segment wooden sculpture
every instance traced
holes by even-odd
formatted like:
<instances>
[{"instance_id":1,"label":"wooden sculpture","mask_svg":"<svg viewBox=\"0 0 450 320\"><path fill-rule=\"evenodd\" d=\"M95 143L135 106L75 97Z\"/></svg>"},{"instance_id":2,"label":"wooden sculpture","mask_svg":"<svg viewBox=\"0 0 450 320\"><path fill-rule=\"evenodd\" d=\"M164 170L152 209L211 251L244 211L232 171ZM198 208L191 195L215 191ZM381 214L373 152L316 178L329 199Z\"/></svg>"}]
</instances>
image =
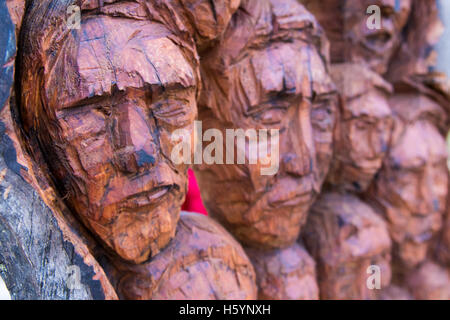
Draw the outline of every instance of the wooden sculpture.
<instances>
[{"instance_id":1,"label":"wooden sculpture","mask_svg":"<svg viewBox=\"0 0 450 320\"><path fill-rule=\"evenodd\" d=\"M385 287L390 284L391 241L384 221L367 205L356 197L348 194L323 193L312 207L307 223L302 234L307 248L317 263L318 280L321 299L376 299L378 290L370 290L367 284L368 275L367 270L372 265L379 265L381 277L381 287Z\"/></svg>"},{"instance_id":2,"label":"wooden sculpture","mask_svg":"<svg viewBox=\"0 0 450 320\"><path fill-rule=\"evenodd\" d=\"M187 164L175 164L172 160L172 149L177 142L170 138L175 129L185 129L192 137L199 88L199 64L196 45L203 49L222 32L238 5L238 1L158 1L112 2L82 1L81 8L83 17L80 30L68 30L65 18L69 1L29 1L21 34L17 78L18 105L15 114L24 149L34 164L33 169L45 190L55 190L54 196L61 207L67 206L70 210L63 211L70 222L72 212L94 235L96 240L90 239L90 249L99 259L106 255L97 243L105 245L109 257L115 262L139 269L167 267L161 259L166 255L175 269L191 263L194 290L188 293L189 298L257 298L254 271L243 250L222 228L210 220L186 215L177 230L177 224L186 189ZM132 289L129 282L125 295L119 286L122 297L139 299L168 297L177 290L168 285L150 292L140 292L138 284ZM215 282L218 287L211 291L207 279ZM181 260L171 260L174 251L179 252ZM204 252L210 252L210 266L205 260ZM147 280L152 281L154 275L150 272ZM201 234L203 248L198 240ZM179 279L180 287L186 283ZM132 279L132 272L125 277Z\"/></svg>"},{"instance_id":3,"label":"wooden sculpture","mask_svg":"<svg viewBox=\"0 0 450 320\"><path fill-rule=\"evenodd\" d=\"M448 176L446 142L434 124L447 117L442 108L433 100L411 88L395 95L389 101L394 114L395 122L390 152L385 160L384 165L370 191L371 195L375 200L388 224L390 234L394 244L394 255L403 270L414 267L425 260L428 248L432 239L440 229L442 224L442 218L446 205Z\"/></svg>"},{"instance_id":4,"label":"wooden sculpture","mask_svg":"<svg viewBox=\"0 0 450 320\"><path fill-rule=\"evenodd\" d=\"M317 19L324 29L331 44L331 59L332 63L350 62L367 65L371 69L380 74L384 74L387 70L390 61L401 41L401 33L411 11L411 0L327 0L323 1L309 0L299 0ZM369 19L368 8L376 4L380 9L381 18L380 28L368 28Z\"/></svg>"},{"instance_id":5,"label":"wooden sculpture","mask_svg":"<svg viewBox=\"0 0 450 320\"><path fill-rule=\"evenodd\" d=\"M441 264L445 266L450 267L450 198L447 194L447 199L446 214L444 220L443 229L442 227L441 233L437 240L435 248L435 255L437 259ZM450 184L450 179L448 179L448 180Z\"/></svg>"},{"instance_id":6,"label":"wooden sculpture","mask_svg":"<svg viewBox=\"0 0 450 320\"><path fill-rule=\"evenodd\" d=\"M390 285L390 286L386 288L382 288L380 295L380 300L412 300L414 299L410 292L409 292L407 288L402 287L395 285Z\"/></svg>"},{"instance_id":7,"label":"wooden sculpture","mask_svg":"<svg viewBox=\"0 0 450 320\"><path fill-rule=\"evenodd\" d=\"M450 300L450 275L449 270L444 268L437 264L430 261L427 261L407 276L406 282L411 292L416 299L421 300Z\"/></svg>"},{"instance_id":8,"label":"wooden sculpture","mask_svg":"<svg viewBox=\"0 0 450 320\"><path fill-rule=\"evenodd\" d=\"M388 149L393 122L388 101L389 94L392 93L392 86L375 73L363 65L343 63L345 64L332 64L331 69L331 75L339 91L341 98L339 117L334 143L334 156L327 180L332 187L337 189L359 193L366 191L376 173L378 172Z\"/></svg>"},{"instance_id":9,"label":"wooden sculpture","mask_svg":"<svg viewBox=\"0 0 450 320\"><path fill-rule=\"evenodd\" d=\"M255 269L258 287L258 298L261 300L319 300L319 290L316 278L316 265L314 261L301 244L296 243L288 248L271 250L261 250L248 248L246 251Z\"/></svg>"},{"instance_id":10,"label":"wooden sculpture","mask_svg":"<svg viewBox=\"0 0 450 320\"><path fill-rule=\"evenodd\" d=\"M25 299L51 300L58 299L76 300L95 299L118 299L115 290L91 252L92 239L75 220L58 206L58 202L53 191L45 188L45 183L30 157L21 149L20 136L16 132L11 112L16 106L15 92L12 87L15 68L16 44L20 30L25 7L25 1L9 0L0 4L1 25L0 42L2 57L0 72L0 187L1 194L0 209L0 275L4 280L13 300Z\"/></svg>"},{"instance_id":11,"label":"wooden sculpture","mask_svg":"<svg viewBox=\"0 0 450 320\"><path fill-rule=\"evenodd\" d=\"M112 259L113 269L106 267L121 299L178 299L199 299L204 300L221 299L256 299L256 290L254 269L242 248L228 233L223 227L210 218L199 214L182 212L175 237L166 248L150 261L139 265L123 262L117 259Z\"/></svg>"},{"instance_id":12,"label":"wooden sculpture","mask_svg":"<svg viewBox=\"0 0 450 320\"><path fill-rule=\"evenodd\" d=\"M173 236L186 189L186 164L175 165L171 160L171 152L175 143L169 138L175 128L184 128L192 132L196 111L196 96L198 88L198 62L193 44L176 35L181 32L154 20L147 12L158 12L149 2L105 4L97 9L87 5L82 30L69 32L65 24L66 2L48 0L31 2L22 32L19 66L20 84L20 115L23 127L35 157L48 165L53 183L70 208L97 237L123 259L136 263L144 262L165 247Z\"/></svg>"},{"instance_id":13,"label":"wooden sculpture","mask_svg":"<svg viewBox=\"0 0 450 320\"><path fill-rule=\"evenodd\" d=\"M293 244L305 220L308 209L315 195L320 192L321 185L320 180L327 168L317 157L315 142L322 150L331 149L333 122L334 87L327 73L327 45L314 18L295 0L281 1L270 0L254 1L245 0L242 4L216 47L202 56L202 78L204 87L199 104L199 118L203 124L203 132L211 128L217 128L226 136L226 129L268 129L270 143L269 150L279 149L279 168L271 175L261 175L261 169L268 167L260 162L251 165L247 151L245 164L201 165L195 167L203 199L209 213L216 218L240 241L247 246L268 249L287 247ZM279 139L271 139L271 129L279 130ZM313 112L315 106L322 111ZM311 120L311 114L315 114L315 119Z\"/></svg>"}]
</instances>

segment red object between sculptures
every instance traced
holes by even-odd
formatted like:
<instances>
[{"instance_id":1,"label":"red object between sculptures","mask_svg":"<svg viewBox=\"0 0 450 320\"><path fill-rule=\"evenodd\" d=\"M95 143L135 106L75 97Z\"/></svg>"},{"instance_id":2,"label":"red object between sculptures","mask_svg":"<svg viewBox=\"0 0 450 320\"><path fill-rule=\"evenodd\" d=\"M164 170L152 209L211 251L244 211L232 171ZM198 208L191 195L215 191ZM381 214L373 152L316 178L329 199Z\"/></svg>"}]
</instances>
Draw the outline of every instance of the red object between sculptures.
<instances>
[{"instance_id":1,"label":"red object between sculptures","mask_svg":"<svg viewBox=\"0 0 450 320\"><path fill-rule=\"evenodd\" d=\"M195 175L192 169L189 169L188 173L189 179L189 184L185 202L182 206L182 210L185 211L199 213L207 216L208 214L204 206L202 201L200 192Z\"/></svg>"}]
</instances>

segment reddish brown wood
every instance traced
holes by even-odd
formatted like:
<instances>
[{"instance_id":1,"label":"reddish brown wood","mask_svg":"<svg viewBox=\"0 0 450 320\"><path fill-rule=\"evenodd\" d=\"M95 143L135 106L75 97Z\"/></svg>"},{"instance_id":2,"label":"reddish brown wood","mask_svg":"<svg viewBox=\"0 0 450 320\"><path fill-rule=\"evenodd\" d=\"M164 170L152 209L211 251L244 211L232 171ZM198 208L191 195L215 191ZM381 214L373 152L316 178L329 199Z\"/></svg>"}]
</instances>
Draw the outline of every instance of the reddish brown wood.
<instances>
[{"instance_id":1,"label":"reddish brown wood","mask_svg":"<svg viewBox=\"0 0 450 320\"><path fill-rule=\"evenodd\" d=\"M442 217L445 210L448 184L447 154L445 141L437 129L435 120L439 121L446 118L444 111L436 102L422 94L418 93L413 87L403 93L399 93L390 99L390 104L394 114L395 124L390 151L378 176L370 192L372 196L378 204L388 224L391 237L394 243L394 255L400 264L399 269L411 268L417 265L425 259L432 239L442 227Z\"/></svg>"},{"instance_id":2,"label":"reddish brown wood","mask_svg":"<svg viewBox=\"0 0 450 320\"><path fill-rule=\"evenodd\" d=\"M407 21L411 8L411 2L415 0L398 0L398 10L396 10L396 1L392 0L327 0L323 1L307 0L300 0L316 17L319 22L323 27L331 43L331 58L333 63L353 62L366 65L376 72L382 74L386 72L390 61L401 41L401 32ZM369 16L366 12L370 5L376 5L380 7L381 11L381 29L368 29L367 22ZM425 1L429 3L435 0Z\"/></svg>"},{"instance_id":3,"label":"reddish brown wood","mask_svg":"<svg viewBox=\"0 0 450 320\"><path fill-rule=\"evenodd\" d=\"M254 266L256 274L256 280L258 287L258 298L261 300L319 300L319 290L316 278L316 265L314 261L307 251L300 245L296 243L288 248L271 250L270 251L247 248L246 252Z\"/></svg>"},{"instance_id":4,"label":"reddish brown wood","mask_svg":"<svg viewBox=\"0 0 450 320\"><path fill-rule=\"evenodd\" d=\"M450 198L448 193L447 198L447 202L445 219L441 233L437 240L434 254L437 258L440 263L448 268L450 267ZM449 181L450 184L450 178Z\"/></svg>"},{"instance_id":5,"label":"reddish brown wood","mask_svg":"<svg viewBox=\"0 0 450 320\"><path fill-rule=\"evenodd\" d=\"M389 287L382 289L381 293L380 294L380 300L412 300L414 299L410 292L405 288L395 285L390 285Z\"/></svg>"},{"instance_id":6,"label":"reddish brown wood","mask_svg":"<svg viewBox=\"0 0 450 320\"><path fill-rule=\"evenodd\" d=\"M225 229L212 219L199 214L189 213L182 213L175 237L166 248L151 260L141 265L136 265L122 262L117 259L112 260L114 267L109 266L109 275L116 287L120 297L124 299L187 299L191 300L216 299L256 299L257 290L254 270L243 249L228 233Z\"/></svg>"},{"instance_id":7,"label":"reddish brown wood","mask_svg":"<svg viewBox=\"0 0 450 320\"><path fill-rule=\"evenodd\" d=\"M450 300L450 278L449 269L444 268L430 261L427 261L407 276L406 281L408 287L415 298L421 300Z\"/></svg>"},{"instance_id":8,"label":"reddish brown wood","mask_svg":"<svg viewBox=\"0 0 450 320\"><path fill-rule=\"evenodd\" d=\"M372 208L354 196L347 194L323 193L313 206L306 225L302 234L307 247L317 263L318 280L321 299L377 299L377 290L369 290L367 283L368 275L367 270L369 266L376 265L380 267L381 275L381 288L389 286L391 276L390 261L391 242L385 222L376 214Z\"/></svg>"},{"instance_id":9,"label":"reddish brown wood","mask_svg":"<svg viewBox=\"0 0 450 320\"><path fill-rule=\"evenodd\" d=\"M331 75L341 95L340 116L335 134L334 147L334 156L327 182L334 188L342 190L360 193L366 191L376 173L378 172L388 149L393 122L388 101L389 94L392 93L392 86L375 73L363 65L359 64L344 63L342 64L333 64L331 68Z\"/></svg>"},{"instance_id":10,"label":"reddish brown wood","mask_svg":"<svg viewBox=\"0 0 450 320\"><path fill-rule=\"evenodd\" d=\"M204 88L199 104L199 117L203 122L203 131L217 127L226 137L226 129L281 129L279 142L280 164L278 172L271 176L261 175L261 168L266 167L260 163L250 166L247 152L245 165L202 165L195 168L204 202L210 214L216 218L243 243L249 246L270 249L291 246L295 240L305 220L308 209L313 199L320 191L322 179L327 171L332 140L334 95L335 90L327 71L327 44L314 18L296 0L278 1L272 0L246 1L242 3L217 46L202 57L202 76Z\"/></svg>"},{"instance_id":11,"label":"reddish brown wood","mask_svg":"<svg viewBox=\"0 0 450 320\"><path fill-rule=\"evenodd\" d=\"M203 48L222 32L238 4L237 0L223 1L85 1L82 5L82 29L70 31L66 25L66 12L68 4L52 0L30 2L22 34L19 73L20 116L28 150L43 172L47 172L55 188L70 208L99 239L122 258L137 263L143 262L163 249L174 235L181 205L185 197L187 165L172 163L172 150L178 141L171 141L171 133L177 129L184 129L193 134L193 122L196 116L196 99L200 88L198 55L194 43L194 37Z\"/></svg>"},{"instance_id":12,"label":"reddish brown wood","mask_svg":"<svg viewBox=\"0 0 450 320\"><path fill-rule=\"evenodd\" d=\"M2 268L1 272L10 288L12 299L98 299L115 300L117 296L107 277L93 255L94 240L70 214L67 209L60 201L53 190L49 188L44 177L33 160L22 148L24 142L16 127L12 111L16 110L16 91L11 87L2 87L9 79L2 78L1 95L3 99L5 91L9 93L4 106L0 106L0 168L0 179L2 194L0 205L0 228L2 232L2 243L0 252ZM7 40L7 55L10 59L6 64L2 64L1 68L15 70L16 41L19 36L26 1L8 0L6 17L11 19L16 31L16 39L11 35L6 39L2 37L2 41ZM69 280L68 268L74 271L75 281L80 280L72 287ZM9 28L8 21L2 21L2 27Z\"/></svg>"},{"instance_id":13,"label":"reddish brown wood","mask_svg":"<svg viewBox=\"0 0 450 320\"><path fill-rule=\"evenodd\" d=\"M443 26L438 14L437 1L433 0L411 0L412 4L410 14L408 18L407 24L402 32L401 45L391 60L388 71L386 75L390 82L395 83L408 78L412 75L425 74L429 73L430 68L435 67L437 54L432 48L438 41L443 31Z\"/></svg>"}]
</instances>

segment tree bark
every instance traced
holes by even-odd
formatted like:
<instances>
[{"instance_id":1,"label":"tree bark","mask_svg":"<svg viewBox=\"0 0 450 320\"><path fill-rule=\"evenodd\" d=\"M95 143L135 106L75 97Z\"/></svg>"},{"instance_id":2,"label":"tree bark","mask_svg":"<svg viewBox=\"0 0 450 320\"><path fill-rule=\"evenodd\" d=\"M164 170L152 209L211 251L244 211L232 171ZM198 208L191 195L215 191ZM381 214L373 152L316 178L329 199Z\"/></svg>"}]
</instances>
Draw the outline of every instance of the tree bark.
<instances>
[{"instance_id":1,"label":"tree bark","mask_svg":"<svg viewBox=\"0 0 450 320\"><path fill-rule=\"evenodd\" d=\"M0 59L0 205L0 273L13 300L26 299L117 299L116 294L101 268L89 250L87 238L81 237L76 222L57 215L44 201L42 194L28 182L33 173L26 164L14 129L10 103L14 104L13 82L14 74L14 61L16 49L16 38L24 8L24 2L16 0L0 1L0 52L5 53Z\"/></svg>"}]
</instances>

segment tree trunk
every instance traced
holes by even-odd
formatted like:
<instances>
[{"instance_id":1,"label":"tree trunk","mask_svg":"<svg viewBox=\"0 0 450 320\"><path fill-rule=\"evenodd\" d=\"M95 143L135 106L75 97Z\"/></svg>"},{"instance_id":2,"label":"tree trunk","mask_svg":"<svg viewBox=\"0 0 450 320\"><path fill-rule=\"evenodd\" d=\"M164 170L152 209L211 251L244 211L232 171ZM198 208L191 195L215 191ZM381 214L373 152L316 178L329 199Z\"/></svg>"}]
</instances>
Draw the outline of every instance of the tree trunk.
<instances>
[{"instance_id":1,"label":"tree trunk","mask_svg":"<svg viewBox=\"0 0 450 320\"><path fill-rule=\"evenodd\" d=\"M33 175L32 171L25 163L14 128L11 113L10 103L14 104L12 87L14 75L14 61L16 49L16 37L24 8L24 1L12 0L0 0L0 53L5 53L0 58L0 256L0 275L4 281L12 299L117 299L116 294L101 268L89 250L87 237L81 236L80 228L72 219L59 215L47 205L52 200L42 198L42 190L35 189L24 177Z\"/></svg>"}]
</instances>

